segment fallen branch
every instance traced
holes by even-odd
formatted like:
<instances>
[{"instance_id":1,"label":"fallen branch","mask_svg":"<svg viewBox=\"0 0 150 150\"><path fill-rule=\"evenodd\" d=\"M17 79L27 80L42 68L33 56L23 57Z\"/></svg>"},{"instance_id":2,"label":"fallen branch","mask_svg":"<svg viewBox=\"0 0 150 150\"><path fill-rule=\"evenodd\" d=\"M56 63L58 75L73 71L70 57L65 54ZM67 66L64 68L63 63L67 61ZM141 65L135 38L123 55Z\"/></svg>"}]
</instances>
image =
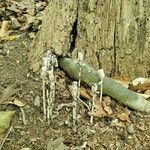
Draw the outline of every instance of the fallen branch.
<instances>
[{"instance_id":1,"label":"fallen branch","mask_svg":"<svg viewBox=\"0 0 150 150\"><path fill-rule=\"evenodd\" d=\"M112 79L108 77L105 77L103 81L103 91L106 95L107 94L125 105L135 110L137 110L143 112L150 113L150 102L139 96L134 92L128 89L127 89L120 84L116 82ZM77 80L79 80L78 73L80 65L78 61L78 60L73 59L69 58L63 58L59 59L59 66L72 77ZM81 81L89 85L89 86L93 86L95 84L93 83L98 83L100 80L98 75L97 70L96 70L85 63L83 63L82 66L81 75L80 77ZM98 88L100 91L100 86Z\"/></svg>"}]
</instances>

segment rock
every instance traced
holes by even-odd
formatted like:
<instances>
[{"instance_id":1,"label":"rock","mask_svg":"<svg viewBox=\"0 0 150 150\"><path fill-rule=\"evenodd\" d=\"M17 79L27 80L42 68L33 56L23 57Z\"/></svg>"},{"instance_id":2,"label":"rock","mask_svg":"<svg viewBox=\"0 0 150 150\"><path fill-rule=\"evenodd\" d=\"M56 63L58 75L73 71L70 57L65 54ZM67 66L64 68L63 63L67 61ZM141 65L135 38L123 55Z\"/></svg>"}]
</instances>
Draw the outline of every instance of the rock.
<instances>
[{"instance_id":1,"label":"rock","mask_svg":"<svg viewBox=\"0 0 150 150\"><path fill-rule=\"evenodd\" d=\"M34 106L39 107L41 106L40 101L40 97L37 95L34 100Z\"/></svg>"},{"instance_id":2,"label":"rock","mask_svg":"<svg viewBox=\"0 0 150 150\"><path fill-rule=\"evenodd\" d=\"M127 128L127 132L130 134L134 134L135 132L135 130L133 124L129 125Z\"/></svg>"},{"instance_id":3,"label":"rock","mask_svg":"<svg viewBox=\"0 0 150 150\"><path fill-rule=\"evenodd\" d=\"M44 10L45 6L46 8L46 3L44 2L38 2L38 4L37 2L35 6L36 8L36 12L38 12Z\"/></svg>"},{"instance_id":4,"label":"rock","mask_svg":"<svg viewBox=\"0 0 150 150\"><path fill-rule=\"evenodd\" d=\"M31 150L31 148L23 148L20 150Z\"/></svg>"}]
</instances>

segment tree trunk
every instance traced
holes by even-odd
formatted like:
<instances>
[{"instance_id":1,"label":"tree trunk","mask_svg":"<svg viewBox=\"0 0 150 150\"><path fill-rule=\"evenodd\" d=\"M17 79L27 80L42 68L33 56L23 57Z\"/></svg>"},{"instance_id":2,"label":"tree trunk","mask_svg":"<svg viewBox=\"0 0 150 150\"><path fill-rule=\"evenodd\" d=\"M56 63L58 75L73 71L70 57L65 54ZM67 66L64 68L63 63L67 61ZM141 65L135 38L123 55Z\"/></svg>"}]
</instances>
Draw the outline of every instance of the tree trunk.
<instances>
[{"instance_id":1,"label":"tree trunk","mask_svg":"<svg viewBox=\"0 0 150 150\"><path fill-rule=\"evenodd\" d=\"M131 77L140 76L147 76L150 69L150 27L150 4L149 0L142 1L122 0L101 0L103 1L95 0L72 0L66 1L57 0L53 1L50 1L45 11L45 15L43 18L43 22L41 28L36 38L31 45L31 50L29 54L29 58L31 63L31 70L36 71L39 69L44 52L48 49L51 49L55 54L64 56L69 55L76 58L79 51L84 53L84 60L88 63L92 65L96 68L103 68L107 75L123 74Z\"/></svg>"}]
</instances>

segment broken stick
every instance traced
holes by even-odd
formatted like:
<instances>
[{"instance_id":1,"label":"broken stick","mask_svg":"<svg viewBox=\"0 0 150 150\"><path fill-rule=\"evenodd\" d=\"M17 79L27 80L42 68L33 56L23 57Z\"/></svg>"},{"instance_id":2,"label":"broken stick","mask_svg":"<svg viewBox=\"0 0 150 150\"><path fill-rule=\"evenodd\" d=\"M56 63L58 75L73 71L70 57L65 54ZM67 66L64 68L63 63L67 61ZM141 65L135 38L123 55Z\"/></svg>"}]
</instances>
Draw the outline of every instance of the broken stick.
<instances>
[{"instance_id":1,"label":"broken stick","mask_svg":"<svg viewBox=\"0 0 150 150\"><path fill-rule=\"evenodd\" d=\"M112 79L108 77L105 77L103 81L103 91L106 95L107 94L125 105L135 110L143 112L150 113L150 102L143 98L139 96L134 92L124 87L123 86ZM79 70L80 65L78 60L73 59L69 58L62 58L60 59L59 60L59 65L64 71L68 73L68 75L72 77L77 80L79 80L78 72ZM90 86L92 86L95 84L93 83L98 83L100 80L98 75L97 70L96 70L85 63L82 64L81 77L81 81L85 83ZM100 91L100 86L98 88Z\"/></svg>"}]
</instances>

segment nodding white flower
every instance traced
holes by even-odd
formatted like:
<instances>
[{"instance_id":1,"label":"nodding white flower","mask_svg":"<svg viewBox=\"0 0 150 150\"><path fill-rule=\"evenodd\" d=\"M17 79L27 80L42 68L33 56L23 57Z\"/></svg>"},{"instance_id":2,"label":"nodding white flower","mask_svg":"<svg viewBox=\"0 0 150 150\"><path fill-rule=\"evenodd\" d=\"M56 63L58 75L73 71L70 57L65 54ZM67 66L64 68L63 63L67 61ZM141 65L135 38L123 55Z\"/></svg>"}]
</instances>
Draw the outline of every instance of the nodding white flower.
<instances>
[{"instance_id":1,"label":"nodding white flower","mask_svg":"<svg viewBox=\"0 0 150 150\"><path fill-rule=\"evenodd\" d=\"M104 70L103 69L99 69L97 72L100 79L101 80L103 80L105 76Z\"/></svg>"},{"instance_id":2,"label":"nodding white flower","mask_svg":"<svg viewBox=\"0 0 150 150\"><path fill-rule=\"evenodd\" d=\"M78 59L81 61L83 61L83 53L82 52L78 52Z\"/></svg>"}]
</instances>

